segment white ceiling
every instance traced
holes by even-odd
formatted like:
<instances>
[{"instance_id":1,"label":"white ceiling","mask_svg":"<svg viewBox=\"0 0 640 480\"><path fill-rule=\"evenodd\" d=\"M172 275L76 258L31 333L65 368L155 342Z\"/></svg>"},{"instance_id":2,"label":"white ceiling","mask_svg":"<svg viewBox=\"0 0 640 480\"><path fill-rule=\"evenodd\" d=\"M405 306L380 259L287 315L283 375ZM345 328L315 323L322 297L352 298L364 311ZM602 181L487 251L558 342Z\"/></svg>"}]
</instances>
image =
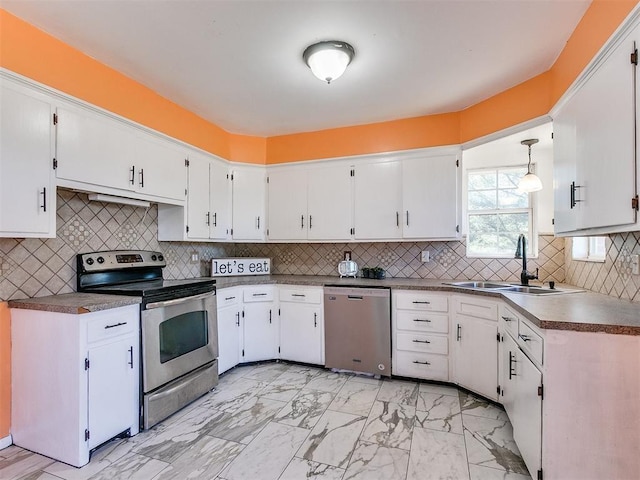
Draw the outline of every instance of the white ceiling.
<instances>
[{"instance_id":1,"label":"white ceiling","mask_svg":"<svg viewBox=\"0 0 640 480\"><path fill-rule=\"evenodd\" d=\"M461 110L549 69L587 8L591 0L389 0L333 1L293 0L3 0L1 7L156 91L163 96L231 132L250 135L269 136L361 124ZM328 39L348 41L356 49L356 57L343 77L328 85L316 79L302 60L302 52L309 44Z\"/></svg>"}]
</instances>

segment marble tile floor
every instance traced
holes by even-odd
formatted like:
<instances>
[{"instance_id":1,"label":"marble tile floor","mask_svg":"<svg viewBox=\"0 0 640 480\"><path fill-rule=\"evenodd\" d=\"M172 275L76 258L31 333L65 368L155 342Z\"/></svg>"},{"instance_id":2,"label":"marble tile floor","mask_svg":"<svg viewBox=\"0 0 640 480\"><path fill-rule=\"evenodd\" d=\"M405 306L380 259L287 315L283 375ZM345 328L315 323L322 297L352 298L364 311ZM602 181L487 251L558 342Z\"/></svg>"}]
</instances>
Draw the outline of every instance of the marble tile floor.
<instances>
[{"instance_id":1,"label":"marble tile floor","mask_svg":"<svg viewBox=\"0 0 640 480\"><path fill-rule=\"evenodd\" d=\"M95 451L88 466L78 469L14 446L0 450L0 479L41 480L175 480L199 479L222 480L426 480L434 479L469 480L531 480L514 442L510 423L502 408L450 386L393 379L379 380L302 365L272 362L262 364L236 367L223 375L216 389L153 428L128 439L114 440Z\"/></svg>"}]
</instances>

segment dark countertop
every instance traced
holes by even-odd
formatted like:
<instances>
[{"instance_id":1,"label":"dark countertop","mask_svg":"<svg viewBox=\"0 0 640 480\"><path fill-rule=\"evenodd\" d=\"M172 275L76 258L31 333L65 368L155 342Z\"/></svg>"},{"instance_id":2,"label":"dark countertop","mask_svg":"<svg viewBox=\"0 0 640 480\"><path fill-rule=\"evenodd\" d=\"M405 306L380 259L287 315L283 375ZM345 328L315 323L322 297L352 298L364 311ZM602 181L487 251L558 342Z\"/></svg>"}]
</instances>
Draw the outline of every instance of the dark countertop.
<instances>
[{"instance_id":1,"label":"dark countertop","mask_svg":"<svg viewBox=\"0 0 640 480\"><path fill-rule=\"evenodd\" d=\"M89 293L68 293L64 294L17 300L10 300L8 304L10 308L37 310L60 313L71 314L81 314L116 308L123 306L141 304L142 297L99 294Z\"/></svg>"},{"instance_id":2,"label":"dark countertop","mask_svg":"<svg viewBox=\"0 0 640 480\"><path fill-rule=\"evenodd\" d=\"M342 278L330 276L280 275L262 276L216 277L217 288L223 288L237 286L267 284L281 284L315 286L333 285L367 287L376 286L407 290L426 290L469 294L502 299L541 329L554 330L564 330L631 335L640 335L640 304L588 291L542 296L484 290L476 290L446 285L442 282L452 282L457 280L393 278L378 280L358 278ZM557 285L558 288L579 289L570 285Z\"/></svg>"}]
</instances>

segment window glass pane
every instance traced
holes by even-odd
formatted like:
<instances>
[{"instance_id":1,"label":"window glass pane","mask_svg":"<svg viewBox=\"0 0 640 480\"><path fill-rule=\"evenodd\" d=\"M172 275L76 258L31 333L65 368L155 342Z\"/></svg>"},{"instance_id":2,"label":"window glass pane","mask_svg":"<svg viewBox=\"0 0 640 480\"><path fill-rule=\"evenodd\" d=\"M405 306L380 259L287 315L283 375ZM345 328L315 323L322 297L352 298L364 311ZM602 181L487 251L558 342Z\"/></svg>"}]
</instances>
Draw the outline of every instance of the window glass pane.
<instances>
[{"instance_id":1,"label":"window glass pane","mask_svg":"<svg viewBox=\"0 0 640 480\"><path fill-rule=\"evenodd\" d=\"M523 234L527 235L528 233L529 213L516 213L510 214L506 213L499 215L499 231L504 232L515 233L516 235Z\"/></svg>"},{"instance_id":2,"label":"window glass pane","mask_svg":"<svg viewBox=\"0 0 640 480\"><path fill-rule=\"evenodd\" d=\"M606 242L605 244L606 237L590 237L589 240L590 241L589 248L590 257L592 257L595 259L599 259L604 260L606 256Z\"/></svg>"},{"instance_id":3,"label":"window glass pane","mask_svg":"<svg viewBox=\"0 0 640 480\"><path fill-rule=\"evenodd\" d=\"M495 252L496 248L498 229L498 215L469 215L469 230L467 244L468 250L476 254L489 253Z\"/></svg>"},{"instance_id":4,"label":"window glass pane","mask_svg":"<svg viewBox=\"0 0 640 480\"><path fill-rule=\"evenodd\" d=\"M488 172L468 172L468 191L476 190L491 189L496 189L496 171L492 171Z\"/></svg>"},{"instance_id":5,"label":"window glass pane","mask_svg":"<svg viewBox=\"0 0 640 480\"><path fill-rule=\"evenodd\" d=\"M529 197L528 193L520 192L515 189L511 189L507 190L498 190L498 202L499 208L528 208L529 204Z\"/></svg>"},{"instance_id":6,"label":"window glass pane","mask_svg":"<svg viewBox=\"0 0 640 480\"><path fill-rule=\"evenodd\" d=\"M493 210L497 208L496 199L496 190L491 190L487 191L472 191L468 192L468 210L486 210L488 209Z\"/></svg>"},{"instance_id":7,"label":"window glass pane","mask_svg":"<svg viewBox=\"0 0 640 480\"><path fill-rule=\"evenodd\" d=\"M520 180L527 172L527 168L516 168L518 169L498 170L498 188L517 188Z\"/></svg>"}]
</instances>

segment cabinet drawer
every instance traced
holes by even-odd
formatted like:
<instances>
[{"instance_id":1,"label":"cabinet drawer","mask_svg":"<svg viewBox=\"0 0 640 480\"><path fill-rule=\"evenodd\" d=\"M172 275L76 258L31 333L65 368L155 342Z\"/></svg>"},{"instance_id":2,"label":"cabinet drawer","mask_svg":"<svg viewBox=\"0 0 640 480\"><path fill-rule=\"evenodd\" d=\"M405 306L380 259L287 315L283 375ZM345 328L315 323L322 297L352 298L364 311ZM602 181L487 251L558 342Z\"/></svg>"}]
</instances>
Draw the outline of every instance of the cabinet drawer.
<instances>
[{"instance_id":1,"label":"cabinet drawer","mask_svg":"<svg viewBox=\"0 0 640 480\"><path fill-rule=\"evenodd\" d=\"M541 365L543 364L543 338L523 321L519 321L519 327L518 344L528 353L529 353L534 361Z\"/></svg>"},{"instance_id":2,"label":"cabinet drawer","mask_svg":"<svg viewBox=\"0 0 640 480\"><path fill-rule=\"evenodd\" d=\"M512 309L502 303L499 307L499 320L502 326L515 338L517 337L518 331L518 325L520 317L519 315L515 313Z\"/></svg>"},{"instance_id":3,"label":"cabinet drawer","mask_svg":"<svg viewBox=\"0 0 640 480\"><path fill-rule=\"evenodd\" d=\"M418 352L442 354L448 354L448 337L443 335L432 335L405 333L398 333L396 337L396 347L398 350Z\"/></svg>"},{"instance_id":4,"label":"cabinet drawer","mask_svg":"<svg viewBox=\"0 0 640 480\"><path fill-rule=\"evenodd\" d=\"M492 320L497 320L498 314L498 302L494 301L475 298L471 295L461 297L457 297L456 308L457 313L465 314L465 315Z\"/></svg>"},{"instance_id":5,"label":"cabinet drawer","mask_svg":"<svg viewBox=\"0 0 640 480\"><path fill-rule=\"evenodd\" d=\"M448 312L448 296L436 295L420 292L398 292L395 297L396 303L395 307L399 309L426 311Z\"/></svg>"},{"instance_id":6,"label":"cabinet drawer","mask_svg":"<svg viewBox=\"0 0 640 480\"><path fill-rule=\"evenodd\" d=\"M397 329L402 330L409 330L418 332L443 333L448 333L449 329L449 319L448 315L425 312L417 312L398 310L396 313L396 321Z\"/></svg>"},{"instance_id":7,"label":"cabinet drawer","mask_svg":"<svg viewBox=\"0 0 640 480\"><path fill-rule=\"evenodd\" d=\"M419 353L400 351L396 353L393 365L393 374L402 376L434 380L449 381L449 374L448 357L443 355Z\"/></svg>"},{"instance_id":8,"label":"cabinet drawer","mask_svg":"<svg viewBox=\"0 0 640 480\"><path fill-rule=\"evenodd\" d=\"M241 300L241 291L237 289L221 289L217 291L217 307L222 308L234 305L239 304Z\"/></svg>"},{"instance_id":9,"label":"cabinet drawer","mask_svg":"<svg viewBox=\"0 0 640 480\"><path fill-rule=\"evenodd\" d=\"M310 288L283 287L279 287L279 297L280 301L285 302L307 303L312 304L319 304L322 302L323 294L323 290L320 288L308 289Z\"/></svg>"},{"instance_id":10,"label":"cabinet drawer","mask_svg":"<svg viewBox=\"0 0 640 480\"><path fill-rule=\"evenodd\" d=\"M88 343L101 341L109 338L133 332L137 330L139 321L139 305L133 305L127 307L119 308L86 314L91 316L87 324Z\"/></svg>"},{"instance_id":11,"label":"cabinet drawer","mask_svg":"<svg viewBox=\"0 0 640 480\"><path fill-rule=\"evenodd\" d=\"M245 287L243 293L243 300L245 303L250 302L272 302L274 299L274 287L270 286L265 286L261 287Z\"/></svg>"}]
</instances>

